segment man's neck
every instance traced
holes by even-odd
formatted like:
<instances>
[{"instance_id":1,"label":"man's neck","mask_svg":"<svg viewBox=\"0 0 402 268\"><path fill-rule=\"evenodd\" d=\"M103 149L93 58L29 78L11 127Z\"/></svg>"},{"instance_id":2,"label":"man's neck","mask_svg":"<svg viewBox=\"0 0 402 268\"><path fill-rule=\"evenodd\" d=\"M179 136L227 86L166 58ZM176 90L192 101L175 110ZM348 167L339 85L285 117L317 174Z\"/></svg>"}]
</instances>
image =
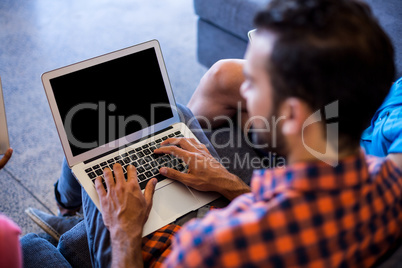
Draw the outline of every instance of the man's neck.
<instances>
[{"instance_id":1,"label":"man's neck","mask_svg":"<svg viewBox=\"0 0 402 268\"><path fill-rule=\"evenodd\" d=\"M332 153L321 155L314 154L310 152L303 146L298 148L296 147L289 151L287 158L287 164L290 165L297 163L303 162L307 162L322 161L328 163L337 163L341 160L349 156L359 154L361 150L360 145L352 148L348 148L340 149ZM325 149L318 151L325 153Z\"/></svg>"}]
</instances>

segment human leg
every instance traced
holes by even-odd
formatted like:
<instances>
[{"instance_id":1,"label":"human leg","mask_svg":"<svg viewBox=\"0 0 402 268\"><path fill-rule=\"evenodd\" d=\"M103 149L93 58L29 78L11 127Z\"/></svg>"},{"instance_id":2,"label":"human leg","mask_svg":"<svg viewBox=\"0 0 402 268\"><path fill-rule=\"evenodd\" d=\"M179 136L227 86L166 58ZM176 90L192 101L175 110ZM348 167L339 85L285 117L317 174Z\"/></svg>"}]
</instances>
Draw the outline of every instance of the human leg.
<instances>
[{"instance_id":1,"label":"human leg","mask_svg":"<svg viewBox=\"0 0 402 268\"><path fill-rule=\"evenodd\" d=\"M36 234L30 233L20 239L21 244L23 259L24 267L71 267L71 266L61 253L57 249L55 246L45 239L40 237Z\"/></svg>"},{"instance_id":2,"label":"human leg","mask_svg":"<svg viewBox=\"0 0 402 268\"><path fill-rule=\"evenodd\" d=\"M65 215L72 214L76 211L81 207L82 200L81 193L81 186L73 175L72 171L68 165L66 160L64 157L61 170L61 175L58 181L54 184L55 190L55 196L61 215Z\"/></svg>"},{"instance_id":3,"label":"human leg","mask_svg":"<svg viewBox=\"0 0 402 268\"><path fill-rule=\"evenodd\" d=\"M199 85L190 100L187 106L199 120L202 127L206 128L210 127L215 128L228 121L225 117L230 118L236 115L236 112L242 113L242 127L248 118L246 107L244 98L240 94L240 87L244 80L243 71L244 60L238 59L229 59L227 60L221 60L214 64L206 73L201 80Z\"/></svg>"}]
</instances>

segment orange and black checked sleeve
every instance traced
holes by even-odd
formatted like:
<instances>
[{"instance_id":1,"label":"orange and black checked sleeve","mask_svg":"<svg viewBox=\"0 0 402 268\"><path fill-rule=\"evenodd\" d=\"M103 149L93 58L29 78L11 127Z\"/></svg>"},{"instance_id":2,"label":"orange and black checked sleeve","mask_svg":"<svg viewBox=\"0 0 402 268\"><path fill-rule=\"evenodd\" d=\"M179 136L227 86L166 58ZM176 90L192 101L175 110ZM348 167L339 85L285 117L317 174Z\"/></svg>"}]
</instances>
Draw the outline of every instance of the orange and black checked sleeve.
<instances>
[{"instance_id":1,"label":"orange and black checked sleeve","mask_svg":"<svg viewBox=\"0 0 402 268\"><path fill-rule=\"evenodd\" d=\"M314 163L301 163L279 170L265 170L255 172L252 183L252 193L244 195L236 199L226 208L209 212L203 220L194 220L185 225L174 237L172 250L164 263L167 267L357 267L370 267L388 250L401 235L402 221L402 173L388 160L366 156L362 153L344 159L335 167L320 162Z\"/></svg>"}]
</instances>

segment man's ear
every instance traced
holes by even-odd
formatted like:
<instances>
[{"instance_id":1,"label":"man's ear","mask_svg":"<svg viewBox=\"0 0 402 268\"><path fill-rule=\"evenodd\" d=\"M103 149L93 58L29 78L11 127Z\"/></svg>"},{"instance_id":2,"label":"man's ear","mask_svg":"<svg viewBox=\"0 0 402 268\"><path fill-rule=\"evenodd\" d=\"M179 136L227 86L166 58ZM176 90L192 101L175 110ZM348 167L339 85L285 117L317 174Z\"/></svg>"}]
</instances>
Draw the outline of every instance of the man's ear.
<instances>
[{"instance_id":1,"label":"man's ear","mask_svg":"<svg viewBox=\"0 0 402 268\"><path fill-rule=\"evenodd\" d=\"M284 116L286 118L283 120L282 131L283 135L287 136L301 134L303 130L303 125L306 119L311 112L309 108L305 102L297 98L291 97L293 98L288 98L282 102L279 110L280 116Z\"/></svg>"}]
</instances>

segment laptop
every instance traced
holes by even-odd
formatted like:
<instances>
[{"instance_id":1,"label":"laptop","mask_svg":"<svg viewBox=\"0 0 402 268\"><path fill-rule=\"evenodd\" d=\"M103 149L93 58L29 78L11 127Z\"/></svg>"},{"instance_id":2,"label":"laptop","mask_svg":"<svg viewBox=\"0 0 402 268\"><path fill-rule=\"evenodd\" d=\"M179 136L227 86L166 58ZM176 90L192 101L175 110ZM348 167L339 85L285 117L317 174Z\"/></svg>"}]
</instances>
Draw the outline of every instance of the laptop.
<instances>
[{"instance_id":1,"label":"laptop","mask_svg":"<svg viewBox=\"0 0 402 268\"><path fill-rule=\"evenodd\" d=\"M1 79L0 80L0 155L5 154L5 153L10 146L9 141L8 131L7 124L6 116L2 90Z\"/></svg>"},{"instance_id":2,"label":"laptop","mask_svg":"<svg viewBox=\"0 0 402 268\"><path fill-rule=\"evenodd\" d=\"M153 200L153 206L143 232L144 236L170 223L187 213L203 206L216 199L218 194L197 191L163 176L158 172L161 166L173 167L182 172L187 172L187 165L178 158L168 155L157 155L152 152L162 141L172 137L187 137L196 138L184 123L181 123L158 40L153 40L48 72L42 74L42 80L49 104L68 164L79 182L100 211L100 203L94 184L95 177L101 176L105 167L113 168L114 163L121 163L126 174L126 166L130 164L136 166L140 186L143 191L149 179L156 177L158 181Z\"/></svg>"}]
</instances>

